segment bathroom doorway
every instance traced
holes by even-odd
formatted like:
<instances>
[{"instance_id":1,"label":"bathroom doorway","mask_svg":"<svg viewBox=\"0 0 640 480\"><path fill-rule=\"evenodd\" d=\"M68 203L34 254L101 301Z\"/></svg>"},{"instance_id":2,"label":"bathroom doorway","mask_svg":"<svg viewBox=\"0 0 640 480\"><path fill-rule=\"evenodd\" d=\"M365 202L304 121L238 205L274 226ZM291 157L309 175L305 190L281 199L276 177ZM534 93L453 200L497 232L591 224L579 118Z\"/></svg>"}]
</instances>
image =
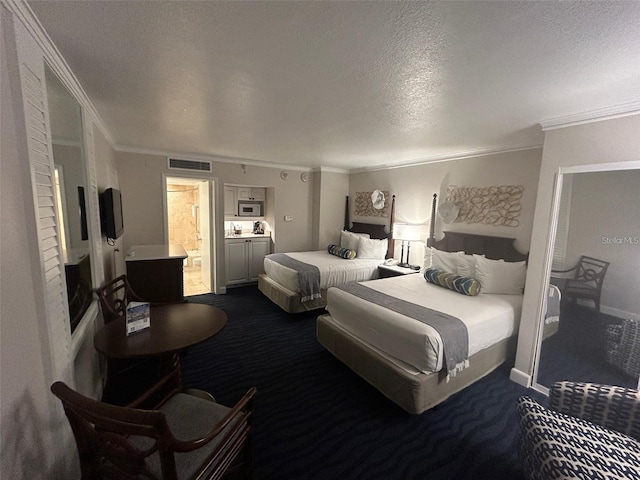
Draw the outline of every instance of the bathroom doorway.
<instances>
[{"instance_id":1,"label":"bathroom doorway","mask_svg":"<svg viewBox=\"0 0 640 480\"><path fill-rule=\"evenodd\" d=\"M182 244L187 254L183 267L184 289L184 295L188 296L211 293L212 289L212 267L213 263L212 250L212 214L213 183L209 179L171 176L166 178L165 184L166 202L166 220L168 244Z\"/></svg>"}]
</instances>

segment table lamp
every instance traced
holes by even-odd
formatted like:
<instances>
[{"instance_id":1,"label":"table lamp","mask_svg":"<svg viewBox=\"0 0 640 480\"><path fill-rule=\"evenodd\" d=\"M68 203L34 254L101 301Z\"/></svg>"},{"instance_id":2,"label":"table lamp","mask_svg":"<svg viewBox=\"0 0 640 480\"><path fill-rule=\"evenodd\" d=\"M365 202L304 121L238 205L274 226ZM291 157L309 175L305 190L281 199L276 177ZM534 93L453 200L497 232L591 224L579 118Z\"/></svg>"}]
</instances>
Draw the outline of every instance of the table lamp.
<instances>
[{"instance_id":1,"label":"table lamp","mask_svg":"<svg viewBox=\"0 0 640 480\"><path fill-rule=\"evenodd\" d=\"M402 244L401 257L400 262L398 266L403 267L416 268L409 264L410 242L413 241L420 241L424 239L424 224L394 223L393 228L393 238L396 240L401 240ZM405 262L404 254L405 242L407 247L407 253L406 260Z\"/></svg>"}]
</instances>

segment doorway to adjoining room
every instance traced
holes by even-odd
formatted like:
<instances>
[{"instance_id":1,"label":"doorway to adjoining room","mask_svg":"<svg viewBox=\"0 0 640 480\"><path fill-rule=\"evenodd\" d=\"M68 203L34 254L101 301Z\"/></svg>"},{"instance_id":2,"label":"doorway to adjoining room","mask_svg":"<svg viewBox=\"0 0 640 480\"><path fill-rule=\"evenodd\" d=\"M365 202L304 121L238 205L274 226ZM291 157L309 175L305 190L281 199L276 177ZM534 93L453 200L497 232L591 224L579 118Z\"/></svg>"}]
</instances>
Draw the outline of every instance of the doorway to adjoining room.
<instances>
[{"instance_id":1,"label":"doorway to adjoining room","mask_svg":"<svg viewBox=\"0 0 640 480\"><path fill-rule=\"evenodd\" d=\"M187 254L183 268L184 296L212 293L212 280L211 231L211 213L210 194L212 187L209 180L183 177L167 177L165 185L166 189L166 203L168 238L168 244L179 244L183 246Z\"/></svg>"}]
</instances>

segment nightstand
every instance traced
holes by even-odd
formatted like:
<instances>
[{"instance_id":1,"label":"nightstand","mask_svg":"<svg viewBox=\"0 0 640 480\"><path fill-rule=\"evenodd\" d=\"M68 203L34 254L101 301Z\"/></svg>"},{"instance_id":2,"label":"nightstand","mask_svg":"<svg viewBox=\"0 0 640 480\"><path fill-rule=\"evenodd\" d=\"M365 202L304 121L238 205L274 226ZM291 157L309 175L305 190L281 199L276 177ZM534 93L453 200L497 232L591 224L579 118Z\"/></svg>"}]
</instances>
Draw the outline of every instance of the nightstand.
<instances>
[{"instance_id":1,"label":"nightstand","mask_svg":"<svg viewBox=\"0 0 640 480\"><path fill-rule=\"evenodd\" d=\"M402 267L395 265L379 265L378 272L379 278L385 278L405 275L419 273L421 270L416 270L406 267Z\"/></svg>"}]
</instances>

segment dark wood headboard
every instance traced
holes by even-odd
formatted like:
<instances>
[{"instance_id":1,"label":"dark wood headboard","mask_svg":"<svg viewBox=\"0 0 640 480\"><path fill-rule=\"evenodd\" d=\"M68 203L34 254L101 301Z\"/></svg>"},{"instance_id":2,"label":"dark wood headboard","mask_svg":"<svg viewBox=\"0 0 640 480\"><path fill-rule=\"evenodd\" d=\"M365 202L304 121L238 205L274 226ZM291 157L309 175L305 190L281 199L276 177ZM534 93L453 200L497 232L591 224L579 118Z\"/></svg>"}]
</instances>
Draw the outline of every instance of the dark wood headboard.
<instances>
[{"instance_id":1,"label":"dark wood headboard","mask_svg":"<svg viewBox=\"0 0 640 480\"><path fill-rule=\"evenodd\" d=\"M440 240L436 242L434 234L435 228L437 195L434 193L432 203L432 211L430 231L430 236L426 244L439 250L451 252L462 251L468 254L476 254L480 255L484 254L487 258L497 260L502 259L511 262L528 260L528 254L524 254L515 249L514 244L515 239L513 238L482 235L457 232L444 232L444 237Z\"/></svg>"},{"instance_id":2,"label":"dark wood headboard","mask_svg":"<svg viewBox=\"0 0 640 480\"><path fill-rule=\"evenodd\" d=\"M346 197L344 229L355 233L368 233L372 239L388 239L388 248L385 258L392 258L394 253L393 226L395 219L395 195L392 195L391 206L388 229L388 234L385 229L387 226L383 224L377 224L357 222L350 222L349 197Z\"/></svg>"},{"instance_id":3,"label":"dark wood headboard","mask_svg":"<svg viewBox=\"0 0 640 480\"><path fill-rule=\"evenodd\" d=\"M514 238L501 237L444 231L444 236L441 240L432 242L430 245L439 250L451 252L462 251L468 254L476 254L480 255L484 254L487 258L496 260L503 259L508 262L525 261L528 259L528 255L522 253L515 249L513 244L515 240Z\"/></svg>"}]
</instances>

